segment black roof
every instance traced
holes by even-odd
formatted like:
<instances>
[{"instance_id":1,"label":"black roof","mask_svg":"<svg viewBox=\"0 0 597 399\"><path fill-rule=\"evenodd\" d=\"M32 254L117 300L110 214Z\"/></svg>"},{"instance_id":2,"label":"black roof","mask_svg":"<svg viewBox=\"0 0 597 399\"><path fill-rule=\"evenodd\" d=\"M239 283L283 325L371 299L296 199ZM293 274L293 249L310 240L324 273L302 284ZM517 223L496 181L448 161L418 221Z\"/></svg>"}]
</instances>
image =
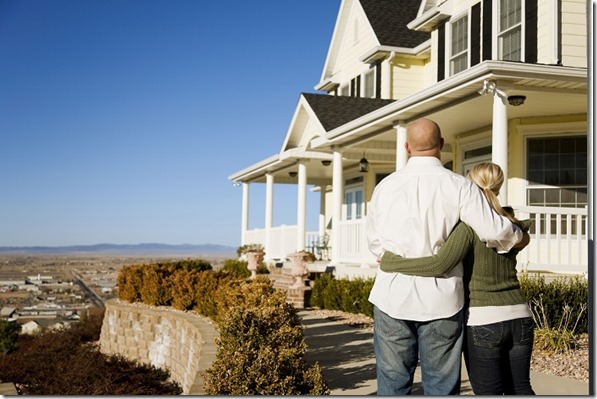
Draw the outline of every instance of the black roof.
<instances>
[{"instance_id":1,"label":"black roof","mask_svg":"<svg viewBox=\"0 0 597 399\"><path fill-rule=\"evenodd\" d=\"M381 45L400 47L413 48L426 41L431 37L430 33L413 31L408 28L406 25L416 18L418 10L422 0L359 0Z\"/></svg>"},{"instance_id":2,"label":"black roof","mask_svg":"<svg viewBox=\"0 0 597 399\"><path fill-rule=\"evenodd\" d=\"M326 132L334 129L367 114L385 106L396 100L391 100L329 95L322 94L302 93L324 128Z\"/></svg>"}]
</instances>

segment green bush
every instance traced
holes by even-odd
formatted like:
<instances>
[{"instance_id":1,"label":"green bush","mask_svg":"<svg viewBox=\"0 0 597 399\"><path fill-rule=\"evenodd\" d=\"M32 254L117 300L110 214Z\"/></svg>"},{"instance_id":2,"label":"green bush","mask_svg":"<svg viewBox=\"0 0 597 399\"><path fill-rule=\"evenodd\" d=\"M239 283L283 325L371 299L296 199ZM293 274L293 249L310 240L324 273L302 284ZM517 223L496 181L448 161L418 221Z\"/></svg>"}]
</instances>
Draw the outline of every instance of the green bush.
<instances>
[{"instance_id":1,"label":"green bush","mask_svg":"<svg viewBox=\"0 0 597 399\"><path fill-rule=\"evenodd\" d=\"M365 315L373 318L373 306L368 299L374 280L371 278L364 279L360 278L352 280L342 279L336 279L331 275L326 273L315 279L310 302L311 306L318 307L323 309L338 310Z\"/></svg>"},{"instance_id":2,"label":"green bush","mask_svg":"<svg viewBox=\"0 0 597 399\"><path fill-rule=\"evenodd\" d=\"M295 308L286 302L285 294L275 289L269 280L257 279L246 283L240 287L242 301L231 307L219 325L220 333L216 360L207 372L207 393L211 395L300 395L304 394L319 395L330 394L318 365L309 367L305 360L306 346L303 336L303 328Z\"/></svg>"},{"instance_id":3,"label":"green bush","mask_svg":"<svg viewBox=\"0 0 597 399\"><path fill-rule=\"evenodd\" d=\"M15 322L11 322L0 318L0 357L13 352L18 349L19 345L18 339L21 329L20 325Z\"/></svg>"},{"instance_id":4,"label":"green bush","mask_svg":"<svg viewBox=\"0 0 597 399\"><path fill-rule=\"evenodd\" d=\"M529 275L522 273L519 278L522 291L524 292L532 311L537 312L538 302L540 301L542 309L541 313L545 315L544 318L546 324L552 327L558 326L564 318L569 318L573 320L578 320L576 333L583 333L588 332L588 312L585 310L588 303L588 280L582 276L568 276L560 277L551 282L546 282L544 276ZM570 312L569 316L564 312Z\"/></svg>"}]
</instances>

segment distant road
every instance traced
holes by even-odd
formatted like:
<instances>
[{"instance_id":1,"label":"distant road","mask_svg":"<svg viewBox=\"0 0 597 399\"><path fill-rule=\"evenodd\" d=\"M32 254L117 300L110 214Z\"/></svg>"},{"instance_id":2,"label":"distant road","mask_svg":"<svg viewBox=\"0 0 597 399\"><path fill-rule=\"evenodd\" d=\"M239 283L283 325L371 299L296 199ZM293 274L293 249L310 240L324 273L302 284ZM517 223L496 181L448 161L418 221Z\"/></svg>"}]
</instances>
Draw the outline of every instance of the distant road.
<instances>
[{"instance_id":1,"label":"distant road","mask_svg":"<svg viewBox=\"0 0 597 399\"><path fill-rule=\"evenodd\" d=\"M94 307L102 308L105 307L104 301L91 289L86 285L84 281L79 274L72 270L71 272L75 278L74 283L77 284L90 300Z\"/></svg>"}]
</instances>

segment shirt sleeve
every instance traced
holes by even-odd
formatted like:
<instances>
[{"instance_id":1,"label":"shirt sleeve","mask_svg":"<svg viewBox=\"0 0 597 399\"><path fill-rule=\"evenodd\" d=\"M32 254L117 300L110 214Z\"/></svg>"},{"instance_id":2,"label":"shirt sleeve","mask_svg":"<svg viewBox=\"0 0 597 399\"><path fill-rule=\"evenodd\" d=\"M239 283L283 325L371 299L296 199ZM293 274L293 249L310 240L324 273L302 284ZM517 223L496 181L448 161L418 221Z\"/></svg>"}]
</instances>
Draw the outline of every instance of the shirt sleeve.
<instances>
[{"instance_id":1,"label":"shirt sleeve","mask_svg":"<svg viewBox=\"0 0 597 399\"><path fill-rule=\"evenodd\" d=\"M494 248L500 253L506 253L523 238L523 232L519 227L511 223L509 219L498 214L491 207L481 189L473 183L467 180L467 184L462 191L460 215L460 219L471 227L477 234L480 240L486 243L488 247Z\"/></svg>"},{"instance_id":2,"label":"shirt sleeve","mask_svg":"<svg viewBox=\"0 0 597 399\"><path fill-rule=\"evenodd\" d=\"M441 277L457 265L466 255L472 247L474 236L472 229L464 223L460 222L451 233L446 241L441 247L436 255L418 258L404 258L390 251L386 251L383 255L380 264L380 269L385 272L399 272L403 274L427 277Z\"/></svg>"},{"instance_id":3,"label":"shirt sleeve","mask_svg":"<svg viewBox=\"0 0 597 399\"><path fill-rule=\"evenodd\" d=\"M376 256L380 256L383 251L381 237L375 226L376 226L375 220L376 216L374 197L370 203L367 215L366 214L365 225L367 238L369 250Z\"/></svg>"}]
</instances>

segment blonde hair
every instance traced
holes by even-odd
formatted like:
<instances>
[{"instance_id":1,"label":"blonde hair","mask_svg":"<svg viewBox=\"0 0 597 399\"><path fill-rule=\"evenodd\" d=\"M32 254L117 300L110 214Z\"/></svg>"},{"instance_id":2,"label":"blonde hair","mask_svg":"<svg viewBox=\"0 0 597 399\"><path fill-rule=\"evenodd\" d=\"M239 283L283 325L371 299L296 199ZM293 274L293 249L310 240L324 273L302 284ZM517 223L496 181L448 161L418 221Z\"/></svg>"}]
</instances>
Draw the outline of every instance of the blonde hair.
<instances>
[{"instance_id":1,"label":"blonde hair","mask_svg":"<svg viewBox=\"0 0 597 399\"><path fill-rule=\"evenodd\" d=\"M514 224L520 225L519 219L515 219L513 209L507 206L507 210L503 208L499 202L498 197L499 191L504 181L504 176L500 167L496 164L489 162L483 162L472 166L474 167L468 171L467 178L472 181L483 190L484 194L492 208L499 214L506 217Z\"/></svg>"}]
</instances>

